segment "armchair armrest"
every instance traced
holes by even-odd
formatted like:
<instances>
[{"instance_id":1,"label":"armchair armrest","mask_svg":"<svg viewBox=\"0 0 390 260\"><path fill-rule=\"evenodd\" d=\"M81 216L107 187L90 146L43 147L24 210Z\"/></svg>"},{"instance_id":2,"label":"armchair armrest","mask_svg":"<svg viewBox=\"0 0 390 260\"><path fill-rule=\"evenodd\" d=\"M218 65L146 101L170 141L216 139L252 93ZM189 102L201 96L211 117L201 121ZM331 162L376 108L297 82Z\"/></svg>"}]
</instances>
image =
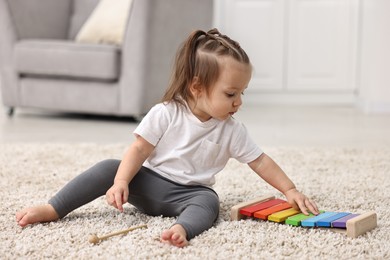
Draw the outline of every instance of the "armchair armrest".
<instances>
[{"instance_id":1,"label":"armchair armrest","mask_svg":"<svg viewBox=\"0 0 390 260\"><path fill-rule=\"evenodd\" d=\"M16 72L13 68L13 47L17 40L17 38L15 26L11 18L8 5L6 0L0 0L0 33L1 37L0 46L0 78L1 82L2 94L3 103L8 106L12 106L16 104L17 100L17 88L13 88L10 86L16 86L17 78Z\"/></svg>"},{"instance_id":2,"label":"armchair armrest","mask_svg":"<svg viewBox=\"0 0 390 260\"><path fill-rule=\"evenodd\" d=\"M67 31L69 23L69 19L71 8L71 0L0 0L0 33L1 37L0 46L0 66L2 95L3 103L7 106L21 105L18 99L19 94L18 75L14 69L13 52L14 47L17 42L26 38L41 38L64 39L67 37Z\"/></svg>"}]
</instances>

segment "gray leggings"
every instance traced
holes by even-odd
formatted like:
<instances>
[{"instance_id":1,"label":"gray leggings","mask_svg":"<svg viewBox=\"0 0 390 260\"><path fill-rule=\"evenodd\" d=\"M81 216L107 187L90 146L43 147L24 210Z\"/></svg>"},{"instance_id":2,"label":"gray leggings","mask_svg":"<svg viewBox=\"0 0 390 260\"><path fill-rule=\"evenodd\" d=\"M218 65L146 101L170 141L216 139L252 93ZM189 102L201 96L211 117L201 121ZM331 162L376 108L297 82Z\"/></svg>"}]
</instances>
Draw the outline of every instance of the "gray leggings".
<instances>
[{"instance_id":1,"label":"gray leggings","mask_svg":"<svg viewBox=\"0 0 390 260\"><path fill-rule=\"evenodd\" d=\"M146 167L142 167L140 170L129 184L129 196L128 201L138 209L146 214L154 216L163 216L174 217L178 216L176 223L182 225L186 231L188 241L211 227L217 219L219 212L219 199L216 193L212 189L202 186L188 186L175 183L159 175ZM98 163L72 180L66 185L52 198L49 201L61 218L77 208L105 194L113 184L116 173L121 160L108 159Z\"/></svg>"}]
</instances>

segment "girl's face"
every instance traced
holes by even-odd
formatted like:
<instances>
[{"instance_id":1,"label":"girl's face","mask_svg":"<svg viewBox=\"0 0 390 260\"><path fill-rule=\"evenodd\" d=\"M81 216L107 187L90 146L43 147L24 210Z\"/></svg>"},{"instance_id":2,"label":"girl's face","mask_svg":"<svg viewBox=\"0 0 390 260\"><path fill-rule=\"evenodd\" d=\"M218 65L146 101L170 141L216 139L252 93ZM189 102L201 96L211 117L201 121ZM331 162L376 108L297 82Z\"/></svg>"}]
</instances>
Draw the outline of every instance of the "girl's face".
<instances>
[{"instance_id":1,"label":"girl's face","mask_svg":"<svg viewBox=\"0 0 390 260\"><path fill-rule=\"evenodd\" d=\"M230 57L220 57L220 76L211 88L210 94L208 96L206 89L202 86L192 91L195 98L194 104L189 106L193 113L197 118L203 122L213 118L220 120L224 120L228 118L238 111L239 108L242 104L242 96L244 91L247 87L251 77L252 70L251 65L242 63L239 62Z\"/></svg>"}]
</instances>

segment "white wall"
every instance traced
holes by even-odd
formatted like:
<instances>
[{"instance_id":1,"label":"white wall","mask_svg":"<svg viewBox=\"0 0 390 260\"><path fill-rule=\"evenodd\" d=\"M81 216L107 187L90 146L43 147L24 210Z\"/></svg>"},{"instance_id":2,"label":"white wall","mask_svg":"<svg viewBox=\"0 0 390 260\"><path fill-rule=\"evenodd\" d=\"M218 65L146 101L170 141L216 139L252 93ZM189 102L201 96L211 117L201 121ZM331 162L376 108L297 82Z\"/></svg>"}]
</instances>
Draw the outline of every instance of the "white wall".
<instances>
[{"instance_id":1,"label":"white wall","mask_svg":"<svg viewBox=\"0 0 390 260\"><path fill-rule=\"evenodd\" d=\"M359 77L358 82L359 86L358 105L365 112L370 113L385 112L390 113L390 0L362 0L361 17L361 60Z\"/></svg>"},{"instance_id":2,"label":"white wall","mask_svg":"<svg viewBox=\"0 0 390 260\"><path fill-rule=\"evenodd\" d=\"M256 79L261 77L264 73L255 74L245 98L249 101L255 103L286 104L304 104L354 105L368 113L386 112L390 114L390 0L319 0L315 1L305 0L215 0L215 11L214 24L224 32L239 40L251 56L255 64L257 54L260 65L269 66L259 72L277 71L272 69L272 63L267 60L267 56L258 51L259 46L256 32L260 30L268 32L273 32L278 30L273 21L279 19L284 19L283 27L285 32L280 39L263 38L259 39L263 45L268 42L274 43L265 49L276 58L278 53L272 50L281 42L285 42L280 53L286 50L288 55L282 59L282 70L288 67L288 60L295 60L290 57L296 50L287 44L296 38L287 33L293 29L294 14L298 13L299 19L304 19L310 34L310 25L311 9L307 12L309 18L302 17L300 10L309 6L321 13L321 9L334 6L334 14L342 13L337 21L342 25L350 25L337 27L337 31L343 29L335 39L331 37L327 38L344 43L343 48L337 48L331 52L338 55L337 59L332 56L330 61L337 61L344 57L349 61L338 74L331 71L327 75L343 76L348 78L347 84L342 79L333 84L340 89L334 88L312 89L306 91L290 87L291 68L287 70L290 74L286 73L279 74L273 73L275 82L282 81L279 89L264 88L268 85ZM319 66L333 64L326 58L321 58L324 54L318 53ZM276 10L284 15L278 16L271 10ZM251 46L254 46L255 52L250 54ZM267 27L259 29L259 23ZM313 31L319 30L313 25ZM290 66L295 69L296 63ZM261 12L267 8L269 12ZM268 17L269 21L262 21ZM351 36L346 38L346 34Z\"/></svg>"},{"instance_id":3,"label":"white wall","mask_svg":"<svg viewBox=\"0 0 390 260\"><path fill-rule=\"evenodd\" d=\"M261 104L336 105L355 104L357 87L356 81L359 15L360 0L216 0L215 23L222 31L240 42L250 57L254 67L254 71L247 94L244 98L246 103Z\"/></svg>"}]
</instances>

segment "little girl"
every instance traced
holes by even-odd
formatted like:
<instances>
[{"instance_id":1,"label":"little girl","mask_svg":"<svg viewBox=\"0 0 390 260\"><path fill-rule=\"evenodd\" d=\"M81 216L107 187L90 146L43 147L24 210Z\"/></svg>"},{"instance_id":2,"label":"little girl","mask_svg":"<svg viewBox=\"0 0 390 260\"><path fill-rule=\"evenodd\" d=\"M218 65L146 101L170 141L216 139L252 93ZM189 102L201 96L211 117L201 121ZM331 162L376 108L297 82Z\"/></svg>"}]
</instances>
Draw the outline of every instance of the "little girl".
<instances>
[{"instance_id":1,"label":"little girl","mask_svg":"<svg viewBox=\"0 0 390 260\"><path fill-rule=\"evenodd\" d=\"M309 211L318 215L318 209L315 203L297 190L294 184L276 163L257 146L249 136L244 126L232 117L242 105L241 95L247 87L251 77L252 69L248 56L238 43L219 32L216 28L206 32L198 30L190 35L179 50L170 83L161 103L154 106L144 118L134 132L136 138L127 151L122 160L106 160L98 163L71 181L44 205L24 209L16 214L16 220L20 226L41 222L53 221L62 218L75 209L105 194L108 204L123 212L123 204L128 202L144 213L154 216L177 216L176 223L161 233L161 241L180 247L188 246L188 241L211 227L219 215L219 199L212 187L215 181L215 175L222 170L230 158L234 158L243 163L247 163L254 172L286 196L289 203L307 215Z\"/></svg>"}]
</instances>

